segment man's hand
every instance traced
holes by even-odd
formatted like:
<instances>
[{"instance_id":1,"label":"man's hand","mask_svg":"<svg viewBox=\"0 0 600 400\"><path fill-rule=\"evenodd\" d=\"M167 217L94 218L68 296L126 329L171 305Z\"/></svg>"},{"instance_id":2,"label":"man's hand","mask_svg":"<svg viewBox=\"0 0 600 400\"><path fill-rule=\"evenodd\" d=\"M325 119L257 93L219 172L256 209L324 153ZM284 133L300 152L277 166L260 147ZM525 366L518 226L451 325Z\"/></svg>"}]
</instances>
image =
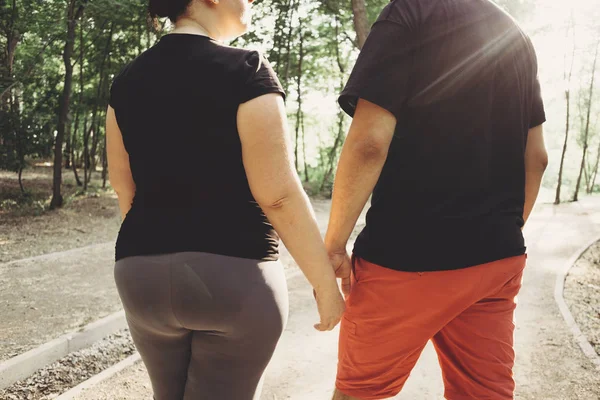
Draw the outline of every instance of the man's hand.
<instances>
[{"instance_id":1,"label":"man's hand","mask_svg":"<svg viewBox=\"0 0 600 400\"><path fill-rule=\"evenodd\" d=\"M342 282L341 286L343 294L347 297L350 294L351 288L352 262L350 257L345 250L329 252L329 257L337 278L340 278Z\"/></svg>"}]
</instances>

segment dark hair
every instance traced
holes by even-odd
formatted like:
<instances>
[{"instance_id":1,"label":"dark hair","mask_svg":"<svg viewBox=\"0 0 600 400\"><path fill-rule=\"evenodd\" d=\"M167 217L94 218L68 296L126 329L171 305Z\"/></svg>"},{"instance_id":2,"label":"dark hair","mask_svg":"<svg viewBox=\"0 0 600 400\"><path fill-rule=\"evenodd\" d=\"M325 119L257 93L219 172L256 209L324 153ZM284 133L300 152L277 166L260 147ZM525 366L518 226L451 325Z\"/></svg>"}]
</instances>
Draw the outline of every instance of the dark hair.
<instances>
[{"instance_id":1,"label":"dark hair","mask_svg":"<svg viewBox=\"0 0 600 400\"><path fill-rule=\"evenodd\" d=\"M185 13L192 0L149 0L149 6L148 8L150 19L154 21L159 17L167 17L174 23L181 15Z\"/></svg>"}]
</instances>

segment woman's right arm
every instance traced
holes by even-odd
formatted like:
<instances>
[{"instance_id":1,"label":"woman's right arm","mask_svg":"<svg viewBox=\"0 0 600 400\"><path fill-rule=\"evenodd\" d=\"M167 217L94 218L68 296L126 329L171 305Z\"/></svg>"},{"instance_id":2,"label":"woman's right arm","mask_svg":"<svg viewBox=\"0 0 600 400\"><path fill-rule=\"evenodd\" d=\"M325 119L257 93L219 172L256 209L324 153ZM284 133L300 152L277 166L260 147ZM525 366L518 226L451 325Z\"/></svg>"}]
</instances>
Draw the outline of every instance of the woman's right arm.
<instances>
[{"instance_id":1,"label":"woman's right arm","mask_svg":"<svg viewBox=\"0 0 600 400\"><path fill-rule=\"evenodd\" d=\"M287 129L285 105L280 94L266 94L241 104L238 110L238 129L242 145L243 162L252 194L281 238L287 248L316 292L321 322L314 326L319 330L332 330L340 320L345 306L309 200L302 187L293 165Z\"/></svg>"},{"instance_id":2,"label":"woman's right arm","mask_svg":"<svg viewBox=\"0 0 600 400\"><path fill-rule=\"evenodd\" d=\"M123 141L122 133L117 122L114 109L109 106L107 111L106 120L106 145L108 164L109 177L111 185L117 194L122 219L124 219L131 208L136 189L136 186L133 179L129 159L129 155L126 150Z\"/></svg>"}]
</instances>

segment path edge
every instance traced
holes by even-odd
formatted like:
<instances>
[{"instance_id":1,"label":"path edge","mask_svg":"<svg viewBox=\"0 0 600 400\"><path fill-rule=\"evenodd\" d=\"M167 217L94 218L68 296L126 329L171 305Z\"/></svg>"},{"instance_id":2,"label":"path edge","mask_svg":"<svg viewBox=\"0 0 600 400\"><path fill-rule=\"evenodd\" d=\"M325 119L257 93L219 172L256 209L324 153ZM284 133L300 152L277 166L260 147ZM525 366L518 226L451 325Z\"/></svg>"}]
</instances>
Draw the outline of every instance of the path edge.
<instances>
[{"instance_id":1,"label":"path edge","mask_svg":"<svg viewBox=\"0 0 600 400\"><path fill-rule=\"evenodd\" d=\"M68 355L69 354L90 346L97 341L118 331L127 327L124 311L119 311L87 325L79 331L65 334L60 337L0 363L0 390L5 388L20 380L26 379L40 369Z\"/></svg>"},{"instance_id":2,"label":"path edge","mask_svg":"<svg viewBox=\"0 0 600 400\"><path fill-rule=\"evenodd\" d=\"M596 235L593 239L588 242L573 254L573 255L558 272L555 286L554 295L555 300L566 323L579 346L588 359L593 363L598 370L600 370L600 355L598 355L586 336L582 332L574 318L564 298L564 290L567 275L572 268L585 252L591 248L596 243L600 241L600 235Z\"/></svg>"},{"instance_id":3,"label":"path edge","mask_svg":"<svg viewBox=\"0 0 600 400\"><path fill-rule=\"evenodd\" d=\"M23 258L0 263L0 269L2 268L11 266L15 264L32 262L41 260L41 259L54 257L61 256L70 255L77 252L101 247L114 245L114 240L109 242L96 243L80 247L64 250Z\"/></svg>"},{"instance_id":4,"label":"path edge","mask_svg":"<svg viewBox=\"0 0 600 400\"><path fill-rule=\"evenodd\" d=\"M91 388L97 385L125 369L132 366L141 359L140 355L137 352L118 363L110 367L77 385L66 392L58 396L55 400L71 400L82 393L83 391Z\"/></svg>"}]
</instances>

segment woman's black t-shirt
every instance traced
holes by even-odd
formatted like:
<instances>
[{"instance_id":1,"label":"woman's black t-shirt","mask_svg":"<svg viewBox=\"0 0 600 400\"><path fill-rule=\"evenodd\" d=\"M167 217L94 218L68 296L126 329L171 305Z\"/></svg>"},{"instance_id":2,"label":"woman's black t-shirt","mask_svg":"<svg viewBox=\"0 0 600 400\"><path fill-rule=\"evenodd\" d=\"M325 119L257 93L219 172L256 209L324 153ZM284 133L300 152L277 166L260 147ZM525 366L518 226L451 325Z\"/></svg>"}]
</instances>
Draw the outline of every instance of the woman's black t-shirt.
<instances>
[{"instance_id":1,"label":"woman's black t-shirt","mask_svg":"<svg viewBox=\"0 0 600 400\"><path fill-rule=\"evenodd\" d=\"M111 89L110 104L114 109L129 158L136 189L132 206L123 223L116 244L116 260L131 256L195 251L262 260L277 260L279 237L251 194L242 160L241 144L237 128L237 112L240 104L267 93L285 94L269 63L257 52L228 47L203 36L183 34L171 34L165 36L154 46L135 59L115 78Z\"/></svg>"}]
</instances>

